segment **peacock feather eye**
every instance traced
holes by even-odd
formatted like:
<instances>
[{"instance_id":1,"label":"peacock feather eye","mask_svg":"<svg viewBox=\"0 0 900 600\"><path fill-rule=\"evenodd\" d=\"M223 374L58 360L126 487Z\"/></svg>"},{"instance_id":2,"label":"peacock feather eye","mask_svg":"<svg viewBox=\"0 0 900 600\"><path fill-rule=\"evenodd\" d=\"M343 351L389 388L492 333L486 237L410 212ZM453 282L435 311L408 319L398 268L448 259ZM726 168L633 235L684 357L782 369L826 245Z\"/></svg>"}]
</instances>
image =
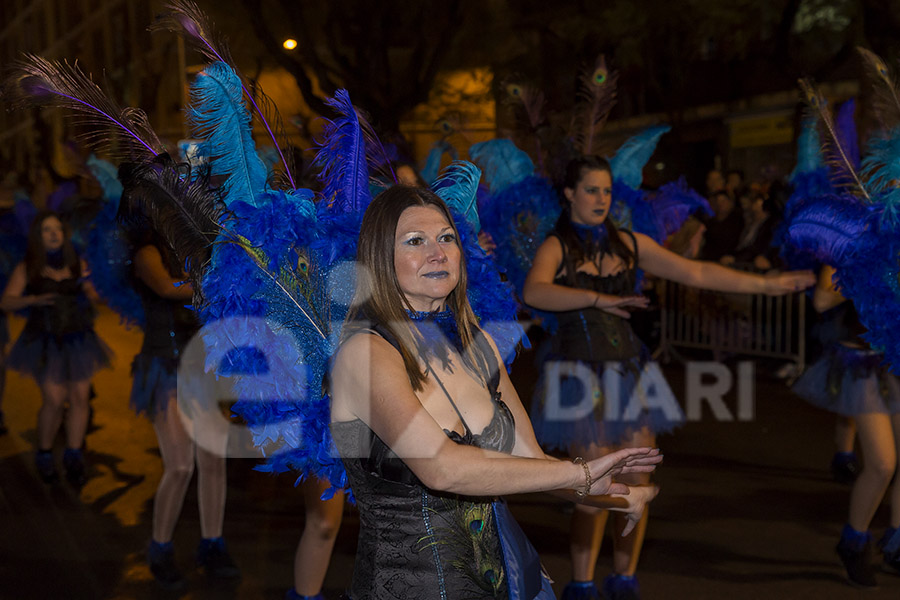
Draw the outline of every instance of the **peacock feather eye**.
<instances>
[{"instance_id":1,"label":"peacock feather eye","mask_svg":"<svg viewBox=\"0 0 900 600\"><path fill-rule=\"evenodd\" d=\"M518 97L522 96L522 89L520 85L516 84L510 84L506 86L506 90L511 96Z\"/></svg>"},{"instance_id":2,"label":"peacock feather eye","mask_svg":"<svg viewBox=\"0 0 900 600\"><path fill-rule=\"evenodd\" d=\"M454 129L452 124L447 120L445 119L439 122L439 128L442 132L447 133L451 133Z\"/></svg>"},{"instance_id":3,"label":"peacock feather eye","mask_svg":"<svg viewBox=\"0 0 900 600\"><path fill-rule=\"evenodd\" d=\"M607 69L601 67L601 68L596 69L592 75L592 82L597 85L600 85L607 81L608 73Z\"/></svg>"},{"instance_id":4,"label":"peacock feather eye","mask_svg":"<svg viewBox=\"0 0 900 600\"><path fill-rule=\"evenodd\" d=\"M304 254L299 254L297 262L297 268L299 272L305 275L308 274L309 266L309 262L308 257Z\"/></svg>"},{"instance_id":5,"label":"peacock feather eye","mask_svg":"<svg viewBox=\"0 0 900 600\"><path fill-rule=\"evenodd\" d=\"M487 569L483 574L484 580L493 585L497 582L497 575L493 569Z\"/></svg>"},{"instance_id":6,"label":"peacock feather eye","mask_svg":"<svg viewBox=\"0 0 900 600\"><path fill-rule=\"evenodd\" d=\"M483 531L484 527L484 521L480 519L477 519L470 521L469 526L470 532L474 535L479 534Z\"/></svg>"}]
</instances>

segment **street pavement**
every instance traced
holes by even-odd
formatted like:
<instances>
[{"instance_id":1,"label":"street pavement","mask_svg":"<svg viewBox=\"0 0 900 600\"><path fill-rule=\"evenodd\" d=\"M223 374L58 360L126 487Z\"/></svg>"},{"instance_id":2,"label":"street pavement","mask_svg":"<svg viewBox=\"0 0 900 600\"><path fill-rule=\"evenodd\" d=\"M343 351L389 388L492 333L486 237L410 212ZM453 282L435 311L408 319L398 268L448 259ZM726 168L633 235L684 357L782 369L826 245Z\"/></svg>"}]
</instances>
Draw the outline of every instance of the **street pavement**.
<instances>
[{"instance_id":1,"label":"street pavement","mask_svg":"<svg viewBox=\"0 0 900 600\"><path fill-rule=\"evenodd\" d=\"M272 476L252 470L256 462L249 458L230 459L225 535L230 551L244 573L240 582L207 581L193 566L193 553L200 536L196 496L192 484L175 535L176 558L188 575L189 587L179 594L158 590L145 563L154 491L162 470L152 426L127 408L131 359L140 346L140 332L123 328L115 315L101 308L96 329L116 352L114 367L95 377L94 427L86 439L90 481L79 493L64 483L47 487L37 477L33 467L36 415L41 399L34 383L10 371L2 406L11 432L0 438L0 599L280 599L292 584L293 555L303 526L303 498L291 475ZM880 590L860 592L847 584L833 548L846 517L849 488L832 481L827 468L832 452L833 418L794 398L783 383L768 375L776 365L757 363L752 419L724 422L705 409L701 418L658 440L666 459L654 477L662 491L654 503L638 574L643 599L795 599L900 598L900 577L880 574ZM510 498L511 508L539 552L559 594L570 574L567 553L568 506L548 495L534 494ZM327 598L336 598L350 582L359 520L355 508L348 506L324 589ZM514 368L513 377L523 397L529 398L533 377L530 354L524 354ZM674 362L663 368L680 400L684 399L685 366ZM598 584L611 568L611 542L604 542L597 571ZM873 530L877 537L887 524L889 506L884 504L876 515ZM736 389L724 399L731 415L738 413ZM11 317L13 336L22 328L21 318ZM738 362L730 361L727 366L736 373Z\"/></svg>"}]
</instances>

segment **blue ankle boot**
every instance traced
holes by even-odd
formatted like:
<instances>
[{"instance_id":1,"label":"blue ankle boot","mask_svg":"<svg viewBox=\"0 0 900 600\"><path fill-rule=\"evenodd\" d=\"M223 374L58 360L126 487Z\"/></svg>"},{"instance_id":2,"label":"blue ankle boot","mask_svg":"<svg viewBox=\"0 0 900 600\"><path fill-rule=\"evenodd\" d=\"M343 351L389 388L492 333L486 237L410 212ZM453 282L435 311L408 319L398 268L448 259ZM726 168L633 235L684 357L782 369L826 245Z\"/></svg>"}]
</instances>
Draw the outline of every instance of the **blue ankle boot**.
<instances>
[{"instance_id":1,"label":"blue ankle boot","mask_svg":"<svg viewBox=\"0 0 900 600\"><path fill-rule=\"evenodd\" d=\"M66 478L73 487L80 488L84 486L87 480L82 450L75 448L66 448L63 457L63 463L66 473Z\"/></svg>"},{"instance_id":2,"label":"blue ankle boot","mask_svg":"<svg viewBox=\"0 0 900 600\"><path fill-rule=\"evenodd\" d=\"M883 555L882 570L895 575L900 575L900 528L888 528L878 544L879 548Z\"/></svg>"},{"instance_id":3,"label":"blue ankle boot","mask_svg":"<svg viewBox=\"0 0 900 600\"><path fill-rule=\"evenodd\" d=\"M603 600L639 600L639 589L636 577L616 574L605 577L602 587Z\"/></svg>"},{"instance_id":4,"label":"blue ankle boot","mask_svg":"<svg viewBox=\"0 0 900 600\"><path fill-rule=\"evenodd\" d=\"M200 543L197 550L197 565L203 569L207 576L220 579L236 579L240 578L240 570L234 562L227 550L222 536L216 538L203 538Z\"/></svg>"},{"instance_id":5,"label":"blue ankle boot","mask_svg":"<svg viewBox=\"0 0 900 600\"><path fill-rule=\"evenodd\" d=\"M290 588L287 592L285 596L285 600L325 600L323 595L319 593L313 596L308 596L302 595L296 592L294 588Z\"/></svg>"},{"instance_id":6,"label":"blue ankle boot","mask_svg":"<svg viewBox=\"0 0 900 600\"><path fill-rule=\"evenodd\" d=\"M176 566L174 559L174 548L172 542L161 543L151 540L148 547L147 556L151 572L161 588L168 591L173 591L182 589L186 586L186 582L183 576Z\"/></svg>"},{"instance_id":7,"label":"blue ankle boot","mask_svg":"<svg viewBox=\"0 0 900 600\"><path fill-rule=\"evenodd\" d=\"M599 591L593 581L570 581L565 587L561 596L560 600L599 600Z\"/></svg>"},{"instance_id":8,"label":"blue ankle boot","mask_svg":"<svg viewBox=\"0 0 900 600\"><path fill-rule=\"evenodd\" d=\"M841 538L836 548L837 552L845 567L849 583L854 586L865 589L871 589L878 587L873 564L871 536L868 532L858 532L848 524L843 527Z\"/></svg>"},{"instance_id":9,"label":"blue ankle boot","mask_svg":"<svg viewBox=\"0 0 900 600\"><path fill-rule=\"evenodd\" d=\"M52 450L38 450L35 455L35 464L37 472L44 483L51 484L56 483L59 479L59 475L54 460Z\"/></svg>"}]
</instances>

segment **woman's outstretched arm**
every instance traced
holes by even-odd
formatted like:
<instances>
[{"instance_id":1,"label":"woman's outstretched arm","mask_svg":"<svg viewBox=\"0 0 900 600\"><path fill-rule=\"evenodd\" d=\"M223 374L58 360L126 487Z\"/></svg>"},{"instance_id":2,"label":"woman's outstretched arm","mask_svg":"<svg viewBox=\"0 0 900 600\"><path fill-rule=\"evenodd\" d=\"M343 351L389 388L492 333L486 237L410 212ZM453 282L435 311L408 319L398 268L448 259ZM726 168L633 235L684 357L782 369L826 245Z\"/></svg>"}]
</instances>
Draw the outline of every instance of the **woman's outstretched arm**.
<instances>
[{"instance_id":1,"label":"woman's outstretched arm","mask_svg":"<svg viewBox=\"0 0 900 600\"><path fill-rule=\"evenodd\" d=\"M686 259L661 247L649 237L639 233L634 233L638 248L639 266L649 273L659 277L694 287L718 291L754 294L781 295L803 290L815 284L816 279L811 271L796 271L767 276L738 271L712 262ZM630 240L623 236L626 243Z\"/></svg>"}]
</instances>

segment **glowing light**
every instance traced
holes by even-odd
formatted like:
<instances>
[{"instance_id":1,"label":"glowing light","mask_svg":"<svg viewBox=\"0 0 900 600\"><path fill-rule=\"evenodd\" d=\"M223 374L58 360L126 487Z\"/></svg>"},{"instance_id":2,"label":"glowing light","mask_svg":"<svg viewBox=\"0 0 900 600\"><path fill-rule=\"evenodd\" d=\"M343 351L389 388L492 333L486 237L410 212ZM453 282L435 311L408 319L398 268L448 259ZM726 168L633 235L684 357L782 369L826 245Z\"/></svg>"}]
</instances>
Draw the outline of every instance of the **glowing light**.
<instances>
[{"instance_id":1,"label":"glowing light","mask_svg":"<svg viewBox=\"0 0 900 600\"><path fill-rule=\"evenodd\" d=\"M292 50L296 48L297 46L297 41L293 39L286 39L283 43L283 47L288 50Z\"/></svg>"}]
</instances>

